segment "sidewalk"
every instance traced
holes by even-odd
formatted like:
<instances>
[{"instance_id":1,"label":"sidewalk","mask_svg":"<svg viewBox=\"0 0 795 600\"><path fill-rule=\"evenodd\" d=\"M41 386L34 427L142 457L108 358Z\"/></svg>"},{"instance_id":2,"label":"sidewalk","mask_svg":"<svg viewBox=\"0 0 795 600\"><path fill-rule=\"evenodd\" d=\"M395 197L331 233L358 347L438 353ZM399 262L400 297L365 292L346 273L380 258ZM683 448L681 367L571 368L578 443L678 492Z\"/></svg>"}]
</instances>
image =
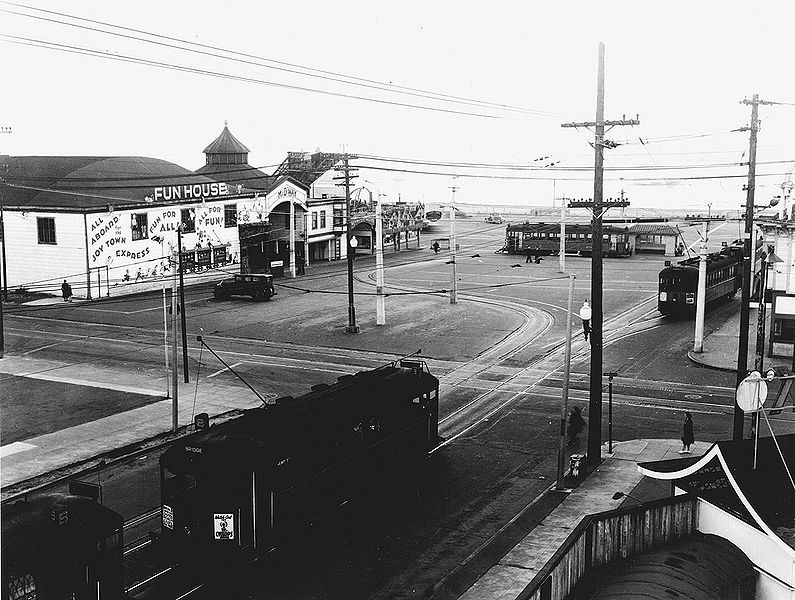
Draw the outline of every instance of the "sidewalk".
<instances>
[{"instance_id":1,"label":"sidewalk","mask_svg":"<svg viewBox=\"0 0 795 600\"><path fill-rule=\"evenodd\" d=\"M696 442L692 448L692 453L686 455L678 454L682 443L678 440L636 440L614 443L613 454L607 454L607 445L602 448L603 462L550 513L542 517L541 522L484 574L461 596L460 600L508 600L517 597L540 570L552 557L584 516L617 508L624 502L635 504L637 500L648 501L661 496L657 493L638 490L643 477L637 470L637 463L677 458L701 456L712 444L704 442ZM634 497L613 500L613 495L617 490ZM535 505L531 503L527 510L534 510Z\"/></svg>"},{"instance_id":2,"label":"sidewalk","mask_svg":"<svg viewBox=\"0 0 795 600\"><path fill-rule=\"evenodd\" d=\"M688 351L687 355L690 360L704 367L733 372L737 371L738 349L738 343L740 330L739 317L739 303L738 305L738 313L730 318L721 326L710 333L705 333L705 338L703 342L703 352L699 353L692 350ZM748 366L753 367L757 346L757 335L758 307L757 303L751 303L749 325L748 350ZM764 346L764 368L783 366L792 367L792 357L773 357L767 356L768 347ZM768 306L767 315L768 323L770 320L771 308ZM765 336L770 335L769 324Z\"/></svg>"}]
</instances>

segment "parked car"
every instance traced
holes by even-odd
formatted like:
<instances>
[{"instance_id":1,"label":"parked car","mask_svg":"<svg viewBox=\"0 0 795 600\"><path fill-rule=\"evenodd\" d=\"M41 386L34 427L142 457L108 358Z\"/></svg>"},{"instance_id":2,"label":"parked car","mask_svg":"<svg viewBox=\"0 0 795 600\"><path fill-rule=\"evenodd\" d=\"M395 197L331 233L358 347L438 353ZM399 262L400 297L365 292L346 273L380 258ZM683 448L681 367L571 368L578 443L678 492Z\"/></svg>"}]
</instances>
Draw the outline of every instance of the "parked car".
<instances>
[{"instance_id":1,"label":"parked car","mask_svg":"<svg viewBox=\"0 0 795 600\"><path fill-rule=\"evenodd\" d=\"M273 283L273 274L236 274L233 278L225 279L215 285L213 293L216 299L227 299L232 296L249 296L256 300L268 300L276 294Z\"/></svg>"},{"instance_id":2,"label":"parked car","mask_svg":"<svg viewBox=\"0 0 795 600\"><path fill-rule=\"evenodd\" d=\"M485 219L486 222L496 224L501 224L503 223L503 219L500 214L501 213L495 212L493 212L488 215Z\"/></svg>"}]
</instances>

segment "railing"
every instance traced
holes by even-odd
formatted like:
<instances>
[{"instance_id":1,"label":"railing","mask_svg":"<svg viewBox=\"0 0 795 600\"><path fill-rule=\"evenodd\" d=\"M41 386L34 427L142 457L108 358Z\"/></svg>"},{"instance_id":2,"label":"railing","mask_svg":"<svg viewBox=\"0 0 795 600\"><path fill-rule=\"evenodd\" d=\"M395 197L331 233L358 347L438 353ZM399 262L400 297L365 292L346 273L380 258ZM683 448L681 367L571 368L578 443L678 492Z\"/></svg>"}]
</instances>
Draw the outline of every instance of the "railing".
<instances>
[{"instance_id":1,"label":"railing","mask_svg":"<svg viewBox=\"0 0 795 600\"><path fill-rule=\"evenodd\" d=\"M697 497L689 495L680 495L646 503L636 506L599 513L585 517L572 532L559 549L519 595L517 600L565 600L569 598L576 598L599 567L618 559L626 558L690 536L696 529Z\"/></svg>"}]
</instances>

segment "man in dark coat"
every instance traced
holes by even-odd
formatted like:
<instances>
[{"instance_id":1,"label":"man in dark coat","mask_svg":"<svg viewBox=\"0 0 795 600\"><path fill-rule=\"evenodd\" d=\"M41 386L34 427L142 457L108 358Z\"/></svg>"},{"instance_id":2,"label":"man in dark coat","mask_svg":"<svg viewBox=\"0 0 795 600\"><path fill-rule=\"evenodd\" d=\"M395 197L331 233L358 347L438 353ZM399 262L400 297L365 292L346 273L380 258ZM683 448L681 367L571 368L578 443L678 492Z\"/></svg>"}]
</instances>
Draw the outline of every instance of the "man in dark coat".
<instances>
[{"instance_id":1,"label":"man in dark coat","mask_svg":"<svg viewBox=\"0 0 795 600\"><path fill-rule=\"evenodd\" d=\"M678 451L681 453L690 453L691 451L690 447L695 442L692 417L690 413L686 412L686 417L683 426L683 431L681 439L683 446L682 450Z\"/></svg>"},{"instance_id":2,"label":"man in dark coat","mask_svg":"<svg viewBox=\"0 0 795 600\"><path fill-rule=\"evenodd\" d=\"M62 284L62 294L64 301L68 302L71 298L72 294L72 290L70 285L65 279Z\"/></svg>"}]
</instances>

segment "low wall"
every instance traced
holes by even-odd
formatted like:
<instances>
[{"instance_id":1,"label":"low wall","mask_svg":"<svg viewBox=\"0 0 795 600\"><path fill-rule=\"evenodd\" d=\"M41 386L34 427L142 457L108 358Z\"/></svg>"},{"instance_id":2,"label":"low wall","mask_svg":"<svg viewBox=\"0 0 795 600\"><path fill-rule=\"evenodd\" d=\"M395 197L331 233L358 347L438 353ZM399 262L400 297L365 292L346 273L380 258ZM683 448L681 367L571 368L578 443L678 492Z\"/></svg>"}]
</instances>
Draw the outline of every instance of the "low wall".
<instances>
[{"instance_id":1,"label":"low wall","mask_svg":"<svg viewBox=\"0 0 795 600\"><path fill-rule=\"evenodd\" d=\"M615 560L629 557L689 536L696 531L698 500L695 496L681 495L626 508L586 516L567 538L560 548L518 596L518 600L564 600L570 597L579 583L589 576L591 571Z\"/></svg>"}]
</instances>

